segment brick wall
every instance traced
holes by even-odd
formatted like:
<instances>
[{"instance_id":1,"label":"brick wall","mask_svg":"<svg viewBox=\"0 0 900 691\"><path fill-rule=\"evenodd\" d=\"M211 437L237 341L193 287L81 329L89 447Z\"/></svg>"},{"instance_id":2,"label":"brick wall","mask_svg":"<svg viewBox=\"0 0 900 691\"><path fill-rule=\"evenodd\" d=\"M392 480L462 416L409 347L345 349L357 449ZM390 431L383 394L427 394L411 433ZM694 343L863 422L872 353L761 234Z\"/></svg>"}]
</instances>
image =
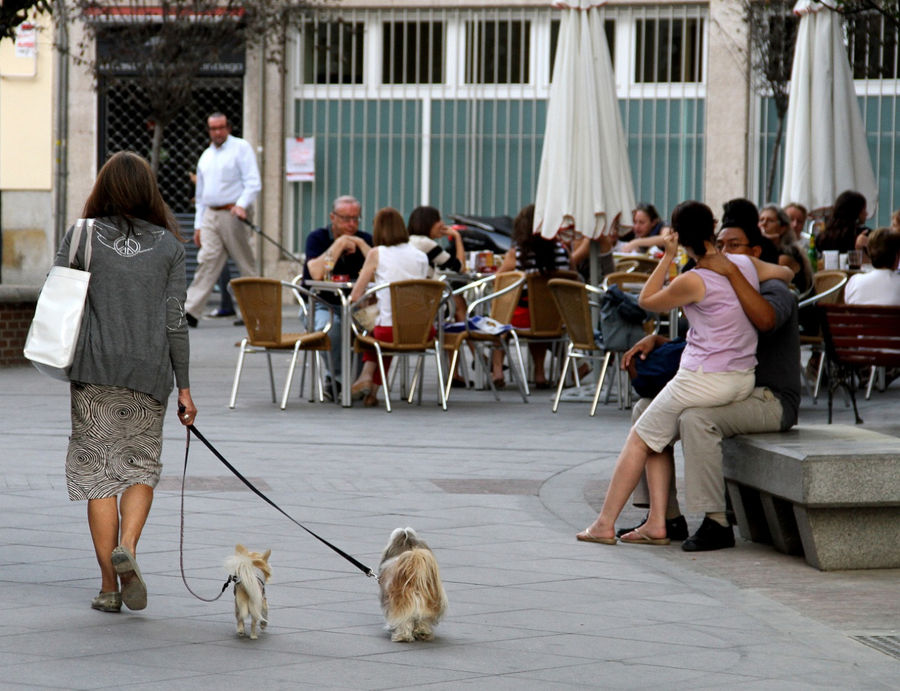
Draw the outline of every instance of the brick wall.
<instances>
[{"instance_id":1,"label":"brick wall","mask_svg":"<svg viewBox=\"0 0 900 691\"><path fill-rule=\"evenodd\" d=\"M0 286L0 367L28 364L22 353L26 336L34 314L39 288L16 286Z\"/></svg>"}]
</instances>

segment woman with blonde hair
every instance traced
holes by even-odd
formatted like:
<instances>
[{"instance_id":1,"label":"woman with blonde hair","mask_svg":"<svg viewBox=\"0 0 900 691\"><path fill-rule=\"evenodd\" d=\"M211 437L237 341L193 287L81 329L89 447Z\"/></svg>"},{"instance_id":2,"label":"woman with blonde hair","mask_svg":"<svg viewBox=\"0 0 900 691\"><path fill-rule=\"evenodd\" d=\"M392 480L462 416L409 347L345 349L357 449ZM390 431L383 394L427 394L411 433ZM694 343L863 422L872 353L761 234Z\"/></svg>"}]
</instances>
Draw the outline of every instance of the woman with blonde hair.
<instances>
[{"instance_id":1,"label":"woman with blonde hair","mask_svg":"<svg viewBox=\"0 0 900 691\"><path fill-rule=\"evenodd\" d=\"M409 242L409 234L402 217L396 209L388 207L382 209L376 214L373 225L373 247L369 252L351 292L350 301L356 301L364 294L372 280L377 284L406 280L426 278L429 270L428 257ZM367 350L363 356L363 369L352 387L353 398L362 398L366 407L378 405L377 388L382 384L375 354ZM382 290L377 293L378 314L372 334L378 341L393 342L393 320L390 291ZM385 357L385 372L389 368L391 358Z\"/></svg>"},{"instance_id":2,"label":"woman with blonde hair","mask_svg":"<svg viewBox=\"0 0 900 691\"><path fill-rule=\"evenodd\" d=\"M101 589L91 608L106 612L119 612L123 603L134 611L146 607L147 591L135 558L136 548L152 504L153 491L160 477L163 420L174 379L178 389L179 421L186 426L192 424L197 411L190 394L188 329L184 311L186 288L184 249L175 219L163 201L148 162L134 152L118 152L101 169L83 209L89 232L83 235L75 256L75 266L84 267L86 242L91 242L90 281L85 311L70 375L72 431L65 463L69 499L87 501L88 522L101 574ZM68 267L73 229L67 231L54 264Z\"/></svg>"}]
</instances>

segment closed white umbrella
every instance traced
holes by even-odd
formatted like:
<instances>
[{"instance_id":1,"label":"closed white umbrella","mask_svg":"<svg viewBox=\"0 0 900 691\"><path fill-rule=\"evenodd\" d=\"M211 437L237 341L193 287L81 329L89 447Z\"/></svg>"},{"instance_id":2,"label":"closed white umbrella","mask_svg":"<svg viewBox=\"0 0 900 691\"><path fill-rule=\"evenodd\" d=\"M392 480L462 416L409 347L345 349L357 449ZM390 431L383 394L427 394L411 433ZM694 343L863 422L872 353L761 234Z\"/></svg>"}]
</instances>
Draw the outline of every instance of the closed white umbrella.
<instances>
[{"instance_id":1,"label":"closed white umbrella","mask_svg":"<svg viewBox=\"0 0 900 691\"><path fill-rule=\"evenodd\" d=\"M593 0L571 0L552 4L562 10L557 53L548 103L547 118L535 203L535 231L548 238L554 238L561 229L571 229L593 238L597 238L620 211L628 219L634 206L634 192L624 133L620 117L608 47L598 8L606 3Z\"/></svg>"},{"instance_id":2,"label":"closed white umbrella","mask_svg":"<svg viewBox=\"0 0 900 691\"><path fill-rule=\"evenodd\" d=\"M868 212L873 215L877 202L878 190L855 91L846 49L842 40L840 17L834 10L834 0L801 0L795 4L793 11L800 19L792 69L786 131L785 162L780 202L782 206L797 201L812 209L832 206L836 197L844 190L854 190L866 196Z\"/></svg>"}]
</instances>

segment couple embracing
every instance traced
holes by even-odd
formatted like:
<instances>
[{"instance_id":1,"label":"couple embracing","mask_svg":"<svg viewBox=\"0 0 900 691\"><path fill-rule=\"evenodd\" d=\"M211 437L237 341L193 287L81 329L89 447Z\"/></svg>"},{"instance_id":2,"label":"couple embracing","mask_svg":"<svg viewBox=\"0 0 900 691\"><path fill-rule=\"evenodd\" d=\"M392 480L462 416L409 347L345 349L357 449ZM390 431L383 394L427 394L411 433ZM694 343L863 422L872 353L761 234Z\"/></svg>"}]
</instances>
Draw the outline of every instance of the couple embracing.
<instances>
[{"instance_id":1,"label":"couple embracing","mask_svg":"<svg viewBox=\"0 0 900 691\"><path fill-rule=\"evenodd\" d=\"M736 434L787 430L796 422L800 396L799 353L796 299L787 286L793 275L789 268L778 266L776 249L759 233L757 208L748 200L734 200L726 204L720 236L715 236L715 220L709 207L694 201L683 202L672 212L672 228L665 238L665 254L640 295L641 306L656 313L682 307L691 325L678 373L651 402L643 398L634 408L635 421L617 461L604 503L596 520L576 537L581 541L601 543L668 544L672 538L685 540L682 546L686 551L701 551L734 546L733 532L726 519L721 439ZM675 494L672 444L680 438L683 445L688 506L706 514L700 528L690 537ZM649 514L639 526L616 532L615 521L633 491L635 505L649 505ZM696 265L665 286L664 282L680 243ZM639 342L624 358L624 366L635 357L644 357L666 339L652 335Z\"/></svg>"}]
</instances>

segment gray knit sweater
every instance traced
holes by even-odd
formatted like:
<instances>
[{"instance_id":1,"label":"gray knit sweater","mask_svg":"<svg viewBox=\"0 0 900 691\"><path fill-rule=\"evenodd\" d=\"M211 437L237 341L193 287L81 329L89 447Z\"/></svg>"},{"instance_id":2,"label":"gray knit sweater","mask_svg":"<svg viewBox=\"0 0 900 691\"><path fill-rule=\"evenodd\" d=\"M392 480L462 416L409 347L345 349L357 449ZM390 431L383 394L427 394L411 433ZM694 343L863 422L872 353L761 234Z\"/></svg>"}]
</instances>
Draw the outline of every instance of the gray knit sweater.
<instances>
[{"instance_id":1,"label":"gray knit sweater","mask_svg":"<svg viewBox=\"0 0 900 691\"><path fill-rule=\"evenodd\" d=\"M187 325L184 318L184 303L186 291L185 256L183 245L170 231L137 219L130 230L124 218L94 219L92 238L91 276L86 307L70 377L72 381L111 386L121 386L146 393L165 404L173 388L173 371L179 388L189 388L189 345ZM73 229L69 228L54 263L59 266L67 266ZM83 269L85 232L76 255L74 266Z\"/></svg>"}]
</instances>

